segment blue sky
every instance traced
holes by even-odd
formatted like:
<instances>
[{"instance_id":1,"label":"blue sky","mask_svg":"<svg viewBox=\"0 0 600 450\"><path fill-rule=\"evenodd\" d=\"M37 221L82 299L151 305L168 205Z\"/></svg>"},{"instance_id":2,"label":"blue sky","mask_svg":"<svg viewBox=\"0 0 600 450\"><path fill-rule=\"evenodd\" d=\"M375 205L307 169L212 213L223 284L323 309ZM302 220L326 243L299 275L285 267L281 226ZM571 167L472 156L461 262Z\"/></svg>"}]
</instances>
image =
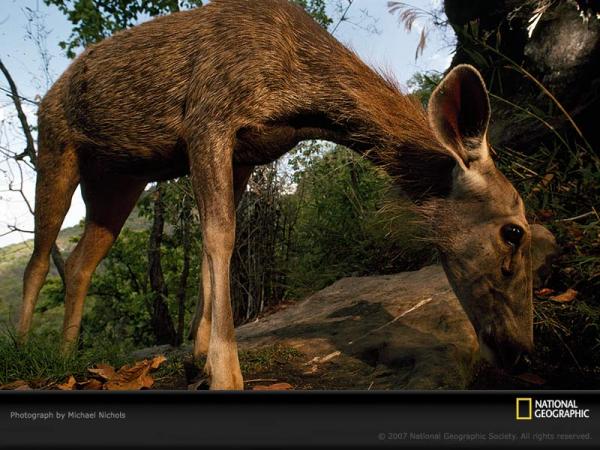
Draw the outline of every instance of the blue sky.
<instances>
[{"instance_id":1,"label":"blue sky","mask_svg":"<svg viewBox=\"0 0 600 450\"><path fill-rule=\"evenodd\" d=\"M0 56L15 80L22 95L32 99L43 96L49 84L61 74L70 62L59 47L57 43L70 35L71 25L55 7L47 7L42 0L0 0ZM387 0L354 0L348 14L349 21L341 22L334 35L342 42L353 49L370 65L391 72L403 85L416 71L431 70L444 71L448 66L451 58L452 36L438 32L430 33L427 46L422 56L416 62L414 57L421 27L425 25L425 20L417 21L411 33L406 32L395 16L390 15L387 9ZM10 178L19 178L15 165L10 167L0 158L0 235L6 232L8 225L16 225L20 228L31 230L33 221L24 201L14 193L6 192ZM24 146L10 100L0 90L0 145L20 151ZM28 8L39 16L48 33L46 44L49 60L49 77L44 74L40 53L34 42L27 37L28 19ZM77 191L63 227L71 226L79 222L86 212L79 191ZM0 247L32 238L31 234L15 232L0 238ZM34 173L26 171L24 175L24 191L33 204ZM406 0L410 5L428 10L439 6L441 0ZM34 105L24 105L31 124L36 124ZM4 78L0 76L0 87L8 88ZM339 17L332 7L329 13L334 17Z\"/></svg>"}]
</instances>

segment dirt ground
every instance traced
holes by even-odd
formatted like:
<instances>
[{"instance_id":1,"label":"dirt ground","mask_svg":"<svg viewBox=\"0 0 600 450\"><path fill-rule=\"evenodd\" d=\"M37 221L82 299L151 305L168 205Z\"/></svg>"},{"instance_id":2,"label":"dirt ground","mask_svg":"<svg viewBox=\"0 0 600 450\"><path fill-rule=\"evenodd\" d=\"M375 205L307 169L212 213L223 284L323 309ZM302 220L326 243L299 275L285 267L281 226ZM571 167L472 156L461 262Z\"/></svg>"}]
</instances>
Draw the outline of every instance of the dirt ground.
<instances>
[{"instance_id":1,"label":"dirt ground","mask_svg":"<svg viewBox=\"0 0 600 450\"><path fill-rule=\"evenodd\" d=\"M399 388L390 384L392 369L374 365L342 355L337 355L324 363L310 362L306 356L293 349L280 346L275 346L271 348L241 352L240 356L245 382L245 389L249 390L285 383L290 385L287 389L302 390L391 390ZM565 372L539 362L534 361L530 371L524 374L512 375L482 362L477 363L473 378L466 389L473 390L527 390L538 389L542 390L557 389L600 389L600 374L582 374L575 369ZM153 389L170 390L198 390L209 389L201 367L204 362L196 363L192 362L191 357L179 354L171 364L157 373Z\"/></svg>"}]
</instances>

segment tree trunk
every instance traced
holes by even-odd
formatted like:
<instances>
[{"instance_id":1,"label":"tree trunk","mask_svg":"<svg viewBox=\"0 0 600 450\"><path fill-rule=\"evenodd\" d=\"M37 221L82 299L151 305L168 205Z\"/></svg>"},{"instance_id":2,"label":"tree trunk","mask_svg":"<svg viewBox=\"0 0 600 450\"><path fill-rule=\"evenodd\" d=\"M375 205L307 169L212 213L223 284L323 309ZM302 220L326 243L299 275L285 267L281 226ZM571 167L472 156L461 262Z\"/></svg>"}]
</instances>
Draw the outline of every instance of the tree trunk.
<instances>
[{"instance_id":1,"label":"tree trunk","mask_svg":"<svg viewBox=\"0 0 600 450\"><path fill-rule=\"evenodd\" d=\"M153 300L152 303L153 307L151 323L157 344L176 344L176 334L166 301L168 298L168 292L163 273L161 261L161 245L164 232L164 203L162 197L162 186L159 182L155 193L154 210L152 228L149 240L148 251L148 273Z\"/></svg>"},{"instance_id":2,"label":"tree trunk","mask_svg":"<svg viewBox=\"0 0 600 450\"><path fill-rule=\"evenodd\" d=\"M181 345L183 341L184 330L186 294L190 267L190 255L192 242L190 233L191 207L188 197L184 194L185 198L184 201L182 219L182 234L183 256L183 265L181 274L179 280L179 284L177 296L178 308L178 321L176 345Z\"/></svg>"},{"instance_id":3,"label":"tree trunk","mask_svg":"<svg viewBox=\"0 0 600 450\"><path fill-rule=\"evenodd\" d=\"M66 286L65 281L65 263L61 253L55 242L52 246L51 253L52 260L61 279L64 287Z\"/></svg>"}]
</instances>

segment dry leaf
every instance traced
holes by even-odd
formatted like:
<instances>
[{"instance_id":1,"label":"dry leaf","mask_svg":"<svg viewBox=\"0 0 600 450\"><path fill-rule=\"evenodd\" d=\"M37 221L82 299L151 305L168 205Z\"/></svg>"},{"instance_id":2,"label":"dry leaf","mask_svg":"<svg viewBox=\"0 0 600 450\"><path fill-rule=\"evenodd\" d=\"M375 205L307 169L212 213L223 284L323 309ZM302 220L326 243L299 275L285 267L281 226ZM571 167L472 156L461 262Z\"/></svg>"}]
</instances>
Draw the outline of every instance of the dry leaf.
<instances>
[{"instance_id":1,"label":"dry leaf","mask_svg":"<svg viewBox=\"0 0 600 450\"><path fill-rule=\"evenodd\" d=\"M564 303L573 301L576 297L578 292L573 289L569 288L568 290L561 294L553 296L547 297L551 300L557 302L562 302Z\"/></svg>"},{"instance_id":2,"label":"dry leaf","mask_svg":"<svg viewBox=\"0 0 600 450\"><path fill-rule=\"evenodd\" d=\"M537 213L538 217L542 220L549 220L555 217L555 215L554 211L550 210L539 210Z\"/></svg>"},{"instance_id":3,"label":"dry leaf","mask_svg":"<svg viewBox=\"0 0 600 450\"><path fill-rule=\"evenodd\" d=\"M102 381L93 378L86 381L82 382L78 384L79 389L86 390L102 390L104 385Z\"/></svg>"},{"instance_id":4,"label":"dry leaf","mask_svg":"<svg viewBox=\"0 0 600 450\"><path fill-rule=\"evenodd\" d=\"M303 364L306 365L311 365L325 363L338 356L341 355L341 351L335 351L327 355L321 357L317 356L313 358L309 361Z\"/></svg>"},{"instance_id":5,"label":"dry leaf","mask_svg":"<svg viewBox=\"0 0 600 450\"><path fill-rule=\"evenodd\" d=\"M252 390L259 391L275 391L288 390L292 390L293 388L290 384L286 383L278 383L266 386L262 385L255 386Z\"/></svg>"},{"instance_id":6,"label":"dry leaf","mask_svg":"<svg viewBox=\"0 0 600 450\"><path fill-rule=\"evenodd\" d=\"M552 181L555 177L555 173L547 173L543 178L540 183L535 186L532 191L533 192L538 192L547 188L547 187Z\"/></svg>"},{"instance_id":7,"label":"dry leaf","mask_svg":"<svg viewBox=\"0 0 600 450\"><path fill-rule=\"evenodd\" d=\"M86 390L96 390L100 389L113 390L136 390L149 388L154 384L154 380L149 374L149 372L158 368L166 359L164 355L159 355L150 360L139 361L132 365L125 365L116 371L113 367L107 364L97 364L96 367L87 370L98 379L94 378L79 384L80 388Z\"/></svg>"},{"instance_id":8,"label":"dry leaf","mask_svg":"<svg viewBox=\"0 0 600 450\"><path fill-rule=\"evenodd\" d=\"M116 373L114 368L107 364L97 364L95 368L88 368L88 372L101 378L106 381L110 380L114 377Z\"/></svg>"},{"instance_id":9,"label":"dry leaf","mask_svg":"<svg viewBox=\"0 0 600 450\"><path fill-rule=\"evenodd\" d=\"M536 291L535 292L536 295L542 297L547 297L555 293L555 292L553 289L549 288L543 288Z\"/></svg>"},{"instance_id":10,"label":"dry leaf","mask_svg":"<svg viewBox=\"0 0 600 450\"><path fill-rule=\"evenodd\" d=\"M579 241L584 237L584 233L583 232L578 226L574 224L570 224L568 228L568 232L573 240L578 241Z\"/></svg>"},{"instance_id":11,"label":"dry leaf","mask_svg":"<svg viewBox=\"0 0 600 450\"><path fill-rule=\"evenodd\" d=\"M146 362L138 363L132 367L127 366L123 366L112 379L105 384L105 389L110 390L138 390L151 387L154 381L147 374L149 367L147 360Z\"/></svg>"},{"instance_id":12,"label":"dry leaf","mask_svg":"<svg viewBox=\"0 0 600 450\"><path fill-rule=\"evenodd\" d=\"M25 390L33 390L29 385L25 384L13 389L16 390L20 390L18 391Z\"/></svg>"},{"instance_id":13,"label":"dry leaf","mask_svg":"<svg viewBox=\"0 0 600 450\"><path fill-rule=\"evenodd\" d=\"M59 390L75 390L76 388L76 381L75 379L71 374L68 379L65 383L60 384L56 385Z\"/></svg>"},{"instance_id":14,"label":"dry leaf","mask_svg":"<svg viewBox=\"0 0 600 450\"><path fill-rule=\"evenodd\" d=\"M536 385L542 385L546 383L546 380L539 376L535 374L531 373L524 373L519 375L518 374L517 378L528 383Z\"/></svg>"},{"instance_id":15,"label":"dry leaf","mask_svg":"<svg viewBox=\"0 0 600 450\"><path fill-rule=\"evenodd\" d=\"M309 368L309 369L302 373L305 375L310 375L316 373L318 370L318 366L316 365L314 365Z\"/></svg>"},{"instance_id":16,"label":"dry leaf","mask_svg":"<svg viewBox=\"0 0 600 450\"><path fill-rule=\"evenodd\" d=\"M158 368L161 364L167 360L165 356L163 355L158 355L154 357L150 364L150 368L154 370Z\"/></svg>"},{"instance_id":17,"label":"dry leaf","mask_svg":"<svg viewBox=\"0 0 600 450\"><path fill-rule=\"evenodd\" d=\"M104 388L108 390L133 390L148 389L154 384L154 380L149 374L150 371L159 367L167 359L161 355L149 360L145 360L136 363L132 366L126 365L119 369L113 378L112 378L106 383Z\"/></svg>"},{"instance_id":18,"label":"dry leaf","mask_svg":"<svg viewBox=\"0 0 600 450\"><path fill-rule=\"evenodd\" d=\"M28 389L23 389L23 387L28 387L26 388L31 389L26 381L22 380L19 380L12 382L2 385L0 385L0 390L26 390Z\"/></svg>"},{"instance_id":19,"label":"dry leaf","mask_svg":"<svg viewBox=\"0 0 600 450\"><path fill-rule=\"evenodd\" d=\"M319 362L320 361L320 357L319 356L315 356L317 357L313 357L310 361L308 361L303 365L313 365Z\"/></svg>"},{"instance_id":20,"label":"dry leaf","mask_svg":"<svg viewBox=\"0 0 600 450\"><path fill-rule=\"evenodd\" d=\"M324 363L329 361L341 355L341 352L339 351L335 351L321 358L320 363Z\"/></svg>"}]
</instances>

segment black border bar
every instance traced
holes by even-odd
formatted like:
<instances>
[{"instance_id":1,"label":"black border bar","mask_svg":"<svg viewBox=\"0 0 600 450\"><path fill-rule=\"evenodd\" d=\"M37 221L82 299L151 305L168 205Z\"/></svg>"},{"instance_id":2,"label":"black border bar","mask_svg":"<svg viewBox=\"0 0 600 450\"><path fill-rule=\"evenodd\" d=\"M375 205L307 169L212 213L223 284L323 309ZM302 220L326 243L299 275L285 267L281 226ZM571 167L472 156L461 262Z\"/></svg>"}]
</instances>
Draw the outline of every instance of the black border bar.
<instances>
[{"instance_id":1,"label":"black border bar","mask_svg":"<svg viewBox=\"0 0 600 450\"><path fill-rule=\"evenodd\" d=\"M83 391L69 392L54 391L12 392L0 392L0 448L173 448L370 448L600 448L600 391L351 391L221 392L149 391L131 392ZM531 398L535 415L541 400L563 400L572 402L590 417L517 419L516 398Z\"/></svg>"}]
</instances>

